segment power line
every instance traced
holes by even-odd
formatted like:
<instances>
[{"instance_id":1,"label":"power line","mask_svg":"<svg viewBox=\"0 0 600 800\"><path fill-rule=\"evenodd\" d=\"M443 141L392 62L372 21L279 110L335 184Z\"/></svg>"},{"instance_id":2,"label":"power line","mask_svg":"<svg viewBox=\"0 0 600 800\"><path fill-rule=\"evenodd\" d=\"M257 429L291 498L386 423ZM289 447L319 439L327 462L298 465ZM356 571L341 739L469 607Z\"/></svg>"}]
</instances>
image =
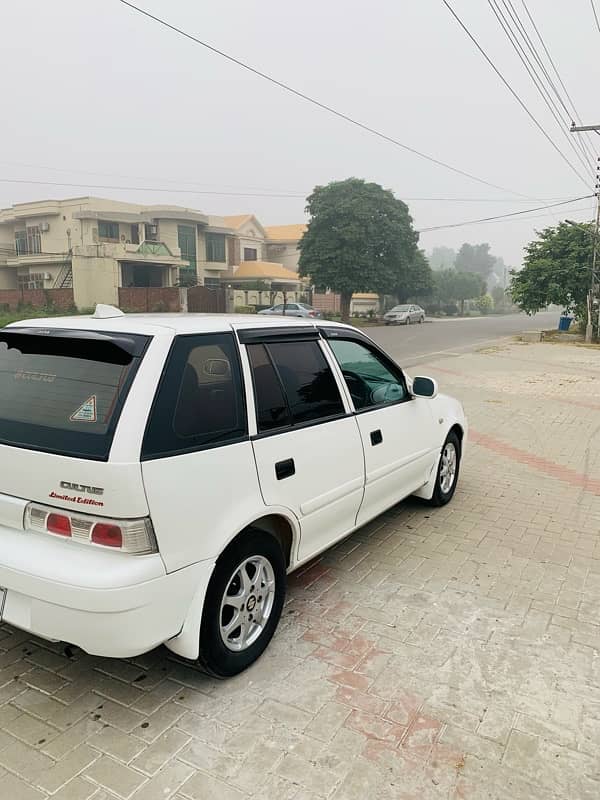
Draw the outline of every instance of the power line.
<instances>
[{"instance_id":1,"label":"power line","mask_svg":"<svg viewBox=\"0 0 600 800\"><path fill-rule=\"evenodd\" d=\"M598 29L600 33L600 22L596 9L595 5L594 0L590 0L590 2L594 16L597 28L599 28Z\"/></svg>"},{"instance_id":2,"label":"power line","mask_svg":"<svg viewBox=\"0 0 600 800\"><path fill-rule=\"evenodd\" d=\"M572 110L571 112L564 102L559 91L547 72L544 70L550 84L557 98L565 110L566 115L572 119L573 117L581 124L581 120L574 102L562 78L557 66L541 33L528 7L526 0L521 0L522 5L548 60L569 103ZM594 162L596 160L594 144L590 145L590 134L586 137L576 137L582 142L582 150L583 148ZM541 57L538 56L538 61L541 62ZM534 48L536 47L531 43Z\"/></svg>"},{"instance_id":3,"label":"power line","mask_svg":"<svg viewBox=\"0 0 600 800\"><path fill-rule=\"evenodd\" d=\"M271 76L255 68L235 57L217 48L141 8L125 0L119 0L122 4L182 36L237 65L259 77L335 116L379 138L419 157L462 176L499 190L522 197L527 196L490 182L460 169L407 145L392 137L355 119Z\"/></svg>"},{"instance_id":4,"label":"power line","mask_svg":"<svg viewBox=\"0 0 600 800\"><path fill-rule=\"evenodd\" d=\"M591 188L588 182L580 173L545 130L507 80L485 51L447 0L441 0L478 50L516 100L553 148L561 158L589 189Z\"/></svg>"},{"instance_id":5,"label":"power line","mask_svg":"<svg viewBox=\"0 0 600 800\"><path fill-rule=\"evenodd\" d=\"M594 178L594 168L586 153L582 156L568 130L568 124L572 120L567 112L568 119L566 124L556 103L546 87L535 66L519 39L519 35L532 54L535 61L541 66L542 72L549 81L548 74L511 2L502 1L507 13L505 14L500 7L498 0L488 0L488 3L498 22L516 53L558 126L561 133L565 138L583 167Z\"/></svg>"},{"instance_id":6,"label":"power line","mask_svg":"<svg viewBox=\"0 0 600 800\"><path fill-rule=\"evenodd\" d=\"M495 216L436 226L429 227L420 229L418 233L422 233L465 226L469 225L482 223L519 216L539 211L566 205L576 202L594 197L594 195L583 196L531 209L517 211Z\"/></svg>"},{"instance_id":7,"label":"power line","mask_svg":"<svg viewBox=\"0 0 600 800\"><path fill-rule=\"evenodd\" d=\"M193 190L172 188L168 187L147 187L84 183L68 182L58 182L23 179L0 178L0 183L8 183L37 185L91 189L125 190L130 191L162 192L182 194L227 196L240 197L254 197L285 198L305 199L306 195L302 194L280 193L229 192L225 191Z\"/></svg>"},{"instance_id":8,"label":"power line","mask_svg":"<svg viewBox=\"0 0 600 800\"><path fill-rule=\"evenodd\" d=\"M192 189L182 189L167 187L131 186L68 182L48 181L24 179L0 178L0 183L7 183L39 185L70 188L121 190L129 191L160 192L180 194L216 196L250 197L305 199L311 192L301 193L280 193L274 192L268 193L232 192ZM450 197L400 197L404 201L416 202L420 201L439 202L484 202L513 203L517 202L528 203L536 201L523 199L519 200L504 198L472 198Z\"/></svg>"}]
</instances>

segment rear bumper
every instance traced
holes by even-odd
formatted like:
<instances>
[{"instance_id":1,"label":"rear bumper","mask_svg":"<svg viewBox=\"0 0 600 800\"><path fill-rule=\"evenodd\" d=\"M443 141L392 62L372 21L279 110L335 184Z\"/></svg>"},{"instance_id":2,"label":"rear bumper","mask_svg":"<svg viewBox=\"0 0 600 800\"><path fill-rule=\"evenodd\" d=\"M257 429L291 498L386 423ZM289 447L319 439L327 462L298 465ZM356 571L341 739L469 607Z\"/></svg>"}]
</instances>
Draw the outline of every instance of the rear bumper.
<instances>
[{"instance_id":1,"label":"rear bumper","mask_svg":"<svg viewBox=\"0 0 600 800\"><path fill-rule=\"evenodd\" d=\"M118 658L135 656L147 651L179 634L182 628L194 596L208 584L213 564L209 561L200 562L167 575L160 555L131 556L66 541L55 541L49 536L26 533L0 527L0 586L6 590L2 619L8 623L46 639L74 644L91 654Z\"/></svg>"}]
</instances>

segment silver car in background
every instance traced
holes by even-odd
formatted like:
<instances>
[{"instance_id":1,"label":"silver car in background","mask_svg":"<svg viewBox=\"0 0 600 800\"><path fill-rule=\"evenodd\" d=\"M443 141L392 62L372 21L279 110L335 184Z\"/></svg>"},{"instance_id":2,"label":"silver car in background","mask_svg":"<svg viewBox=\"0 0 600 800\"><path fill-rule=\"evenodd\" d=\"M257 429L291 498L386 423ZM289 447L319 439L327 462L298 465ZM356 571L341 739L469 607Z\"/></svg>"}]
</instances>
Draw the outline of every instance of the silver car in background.
<instances>
[{"instance_id":1,"label":"silver car in background","mask_svg":"<svg viewBox=\"0 0 600 800\"><path fill-rule=\"evenodd\" d=\"M425 320L425 310L416 304L402 304L394 307L387 312L383 317L385 325L396 324L410 324L414 322L422 324Z\"/></svg>"},{"instance_id":2,"label":"silver car in background","mask_svg":"<svg viewBox=\"0 0 600 800\"><path fill-rule=\"evenodd\" d=\"M262 310L257 313L264 315L283 315L292 317L317 318L321 318L321 313L309 305L304 303L291 302L293 303L279 304Z\"/></svg>"}]
</instances>

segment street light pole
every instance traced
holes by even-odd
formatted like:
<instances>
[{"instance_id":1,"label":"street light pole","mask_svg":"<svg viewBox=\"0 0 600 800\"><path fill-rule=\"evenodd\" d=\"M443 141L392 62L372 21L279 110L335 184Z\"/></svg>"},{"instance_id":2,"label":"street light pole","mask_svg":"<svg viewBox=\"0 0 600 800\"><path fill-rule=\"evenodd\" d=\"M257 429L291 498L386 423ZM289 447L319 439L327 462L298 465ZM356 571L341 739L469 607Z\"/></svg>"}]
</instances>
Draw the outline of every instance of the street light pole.
<instances>
[{"instance_id":1,"label":"street light pole","mask_svg":"<svg viewBox=\"0 0 600 800\"><path fill-rule=\"evenodd\" d=\"M591 282L587 297L587 320L585 338L586 343L591 343L593 338L593 322L594 302L596 298L596 269L598 246L598 238L600 226L600 193L599 189L600 167L600 158L597 159L595 188L596 204L596 215L593 248ZM570 131L574 133L588 131L594 131L600 134L600 125L596 125L576 126L572 123Z\"/></svg>"}]
</instances>

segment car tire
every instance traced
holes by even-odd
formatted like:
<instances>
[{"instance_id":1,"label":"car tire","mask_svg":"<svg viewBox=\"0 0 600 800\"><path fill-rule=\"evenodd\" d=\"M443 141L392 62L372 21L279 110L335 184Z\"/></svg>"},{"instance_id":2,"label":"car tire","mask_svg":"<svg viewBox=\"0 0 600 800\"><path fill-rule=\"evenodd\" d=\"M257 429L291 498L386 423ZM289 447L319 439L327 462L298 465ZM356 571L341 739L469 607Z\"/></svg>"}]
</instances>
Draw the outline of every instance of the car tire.
<instances>
[{"instance_id":1,"label":"car tire","mask_svg":"<svg viewBox=\"0 0 600 800\"><path fill-rule=\"evenodd\" d=\"M419 324L423 324L425 320L424 316L421 316L419 320Z\"/></svg>"},{"instance_id":2,"label":"car tire","mask_svg":"<svg viewBox=\"0 0 600 800\"><path fill-rule=\"evenodd\" d=\"M228 678L240 673L257 660L267 647L278 625L286 595L286 565L281 547L275 538L261 531L250 529L225 550L217 562L206 593L200 632L200 653L197 663L204 671L218 678ZM238 618L242 623L232 628ZM259 583L255 582L259 572ZM263 617L259 624L259 613Z\"/></svg>"},{"instance_id":3,"label":"car tire","mask_svg":"<svg viewBox=\"0 0 600 800\"><path fill-rule=\"evenodd\" d=\"M410 317L407 317L405 325L410 325Z\"/></svg>"},{"instance_id":4,"label":"car tire","mask_svg":"<svg viewBox=\"0 0 600 800\"><path fill-rule=\"evenodd\" d=\"M451 431L447 437L442 448L438 466L434 491L431 499L427 501L430 505L437 507L447 504L452 498L455 492L458 480L461 455L461 445L460 440L456 432ZM447 481L448 469L451 473L451 481Z\"/></svg>"}]
</instances>

